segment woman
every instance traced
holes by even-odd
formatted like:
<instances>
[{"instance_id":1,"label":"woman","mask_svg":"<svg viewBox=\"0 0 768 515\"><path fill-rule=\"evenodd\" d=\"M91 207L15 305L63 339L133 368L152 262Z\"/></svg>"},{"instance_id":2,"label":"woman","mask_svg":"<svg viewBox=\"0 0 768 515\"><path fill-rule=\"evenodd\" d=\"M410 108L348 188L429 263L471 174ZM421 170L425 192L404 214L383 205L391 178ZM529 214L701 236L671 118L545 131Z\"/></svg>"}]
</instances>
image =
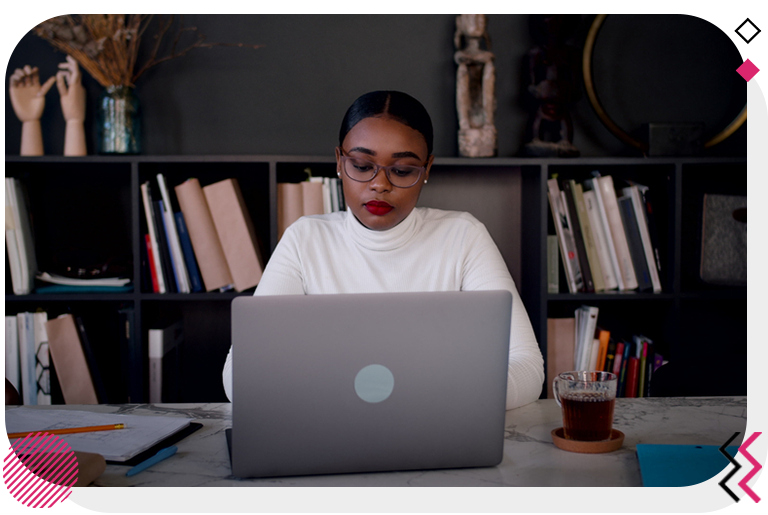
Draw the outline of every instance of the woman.
<instances>
[{"instance_id":1,"label":"woman","mask_svg":"<svg viewBox=\"0 0 768 515\"><path fill-rule=\"evenodd\" d=\"M415 207L421 191L428 180L433 160L431 119L422 105L409 95L394 91L377 91L360 96L348 110L342 123L336 155L337 173L342 182L347 211L301 218L286 230L268 263L255 295L358 293L409 291L510 290L513 300L506 408L510 410L539 398L544 377L543 360L523 304L501 255L483 224L467 213ZM231 348L223 372L224 390L231 401Z\"/></svg>"}]
</instances>

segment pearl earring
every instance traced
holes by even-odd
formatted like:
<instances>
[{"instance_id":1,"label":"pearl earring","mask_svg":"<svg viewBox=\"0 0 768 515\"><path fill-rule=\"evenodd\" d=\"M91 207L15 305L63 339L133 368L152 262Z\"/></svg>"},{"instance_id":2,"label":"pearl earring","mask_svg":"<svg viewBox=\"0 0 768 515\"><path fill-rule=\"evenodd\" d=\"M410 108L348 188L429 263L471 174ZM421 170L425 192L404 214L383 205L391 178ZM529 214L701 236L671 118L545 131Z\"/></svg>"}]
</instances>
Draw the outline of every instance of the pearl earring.
<instances>
[{"instance_id":1,"label":"pearl earring","mask_svg":"<svg viewBox=\"0 0 768 515\"><path fill-rule=\"evenodd\" d=\"M425 178L424 183L425 184L427 184L427 180Z\"/></svg>"}]
</instances>

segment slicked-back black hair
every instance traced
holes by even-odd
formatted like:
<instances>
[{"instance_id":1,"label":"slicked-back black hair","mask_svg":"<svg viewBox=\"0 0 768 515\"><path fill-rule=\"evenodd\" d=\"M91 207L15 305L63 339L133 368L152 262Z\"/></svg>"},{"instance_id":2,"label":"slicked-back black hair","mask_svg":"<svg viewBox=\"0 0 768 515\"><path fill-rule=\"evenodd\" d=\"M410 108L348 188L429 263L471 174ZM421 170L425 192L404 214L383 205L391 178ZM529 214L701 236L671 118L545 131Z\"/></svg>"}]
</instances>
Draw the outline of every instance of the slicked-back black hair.
<instances>
[{"instance_id":1,"label":"slicked-back black hair","mask_svg":"<svg viewBox=\"0 0 768 515\"><path fill-rule=\"evenodd\" d=\"M433 147L433 129L430 116L422 104L410 95L399 91L373 91L365 94L356 99L347 111L342 122L339 135L339 145L341 145L348 132L358 123L365 118L386 115L421 133L427 144L428 155L432 155Z\"/></svg>"}]
</instances>

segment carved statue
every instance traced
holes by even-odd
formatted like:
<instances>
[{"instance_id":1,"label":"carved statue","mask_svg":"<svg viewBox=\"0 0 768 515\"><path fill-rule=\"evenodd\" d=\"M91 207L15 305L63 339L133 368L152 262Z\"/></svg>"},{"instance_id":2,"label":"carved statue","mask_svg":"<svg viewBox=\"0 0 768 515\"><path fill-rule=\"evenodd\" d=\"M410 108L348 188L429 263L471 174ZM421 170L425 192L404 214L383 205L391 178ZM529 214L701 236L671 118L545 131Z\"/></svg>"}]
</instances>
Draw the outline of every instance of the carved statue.
<instances>
[{"instance_id":1,"label":"carved statue","mask_svg":"<svg viewBox=\"0 0 768 515\"><path fill-rule=\"evenodd\" d=\"M525 146L525 154L532 156L576 157L581 153L573 144L573 128L568 106L578 99L580 91L579 84L579 50L567 43L573 35L579 21L578 15L530 15L531 34L538 45L530 50L527 58L530 82L528 90L534 101L528 124L528 142Z\"/></svg>"},{"instance_id":2,"label":"carved statue","mask_svg":"<svg viewBox=\"0 0 768 515\"><path fill-rule=\"evenodd\" d=\"M66 62L59 65L60 70L55 77L50 77L41 87L38 68L27 65L22 69L16 69L10 78L9 90L12 106L17 117L22 123L22 132L20 156L41 156L44 152L40 122L45 106L45 96L55 82L60 95L62 111L66 124L64 151L64 156L86 156L86 148L84 126L86 94L81 82L81 75L76 61L71 56L67 56Z\"/></svg>"},{"instance_id":3,"label":"carved statue","mask_svg":"<svg viewBox=\"0 0 768 515\"><path fill-rule=\"evenodd\" d=\"M488 157L496 155L497 147L497 133L494 124L494 113L496 107L494 53L480 48L481 39L486 41L486 48L490 48L490 41L486 28L487 22L484 14L464 14L456 17L456 27L454 42L457 51L454 58L458 66L456 99L459 123L459 155L466 157Z\"/></svg>"}]
</instances>

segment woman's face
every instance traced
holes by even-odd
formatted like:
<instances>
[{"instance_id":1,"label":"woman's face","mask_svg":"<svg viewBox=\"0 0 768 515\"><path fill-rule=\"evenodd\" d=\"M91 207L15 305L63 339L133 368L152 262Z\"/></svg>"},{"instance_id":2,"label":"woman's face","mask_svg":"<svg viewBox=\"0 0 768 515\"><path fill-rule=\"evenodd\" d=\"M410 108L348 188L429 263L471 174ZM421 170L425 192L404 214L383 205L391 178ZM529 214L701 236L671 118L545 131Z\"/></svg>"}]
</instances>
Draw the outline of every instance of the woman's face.
<instances>
[{"instance_id":1,"label":"woman's face","mask_svg":"<svg viewBox=\"0 0 768 515\"><path fill-rule=\"evenodd\" d=\"M434 156L427 155L427 144L422 134L390 117L368 117L360 121L348 132L341 145L344 155L368 160L380 166L401 165L426 167L426 172L413 187L405 188L394 187L389 181L384 170L380 170L370 182L359 182L351 180L343 171L339 151L336 151L337 170L342 180L345 202L354 215L363 225L372 230L387 230L399 224L414 209L425 181L428 177Z\"/></svg>"}]
</instances>

